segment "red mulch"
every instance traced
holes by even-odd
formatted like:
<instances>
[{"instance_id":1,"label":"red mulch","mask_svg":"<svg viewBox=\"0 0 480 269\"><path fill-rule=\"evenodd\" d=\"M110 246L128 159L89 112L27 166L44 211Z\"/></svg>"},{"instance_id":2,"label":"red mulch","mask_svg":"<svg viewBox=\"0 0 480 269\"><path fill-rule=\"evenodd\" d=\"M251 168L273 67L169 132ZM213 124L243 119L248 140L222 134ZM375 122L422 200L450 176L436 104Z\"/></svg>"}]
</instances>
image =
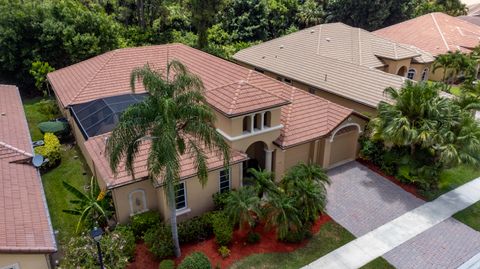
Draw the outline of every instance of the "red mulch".
<instances>
[{"instance_id":1,"label":"red mulch","mask_svg":"<svg viewBox=\"0 0 480 269\"><path fill-rule=\"evenodd\" d=\"M393 176L385 174L381 169L370 161L358 158L357 161L376 173L389 180L393 183L400 187L404 190L412 194L418 198L423 200L427 200L424 197L419 194L417 187L411 184L401 183L398 179Z\"/></svg>"},{"instance_id":2,"label":"red mulch","mask_svg":"<svg viewBox=\"0 0 480 269\"><path fill-rule=\"evenodd\" d=\"M261 239L259 243L250 245L245 242L247 233L248 232L236 230L233 235L232 243L229 247L231 254L228 258L223 259L218 252L219 246L215 243L214 238L209 239L199 243L182 245L182 256L175 260L177 264L181 262L183 258L193 252L199 251L205 253L208 257L213 267L218 265L221 268L226 268L235 262L249 255L261 253L284 252L291 252L306 245L309 240L304 240L303 242L294 244L290 243L283 243L276 240L275 232L272 230L266 232L263 225L258 225L254 230L261 235ZM151 254L143 243L137 244L134 262L129 265L126 269L141 269L158 268L159 261ZM331 217L327 215L322 215L314 224L311 229L312 233L317 233L323 224L331 221Z\"/></svg>"}]
</instances>

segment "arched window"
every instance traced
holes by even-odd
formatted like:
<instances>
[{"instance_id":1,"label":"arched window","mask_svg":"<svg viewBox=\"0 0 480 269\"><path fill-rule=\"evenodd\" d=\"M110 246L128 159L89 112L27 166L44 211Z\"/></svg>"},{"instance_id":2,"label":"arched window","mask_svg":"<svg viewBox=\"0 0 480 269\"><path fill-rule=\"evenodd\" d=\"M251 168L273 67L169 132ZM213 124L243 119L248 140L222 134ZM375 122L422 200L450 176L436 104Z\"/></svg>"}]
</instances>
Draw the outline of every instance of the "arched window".
<instances>
[{"instance_id":1,"label":"arched window","mask_svg":"<svg viewBox=\"0 0 480 269\"><path fill-rule=\"evenodd\" d=\"M262 114L258 113L254 115L254 130L260 130L261 128L261 115Z\"/></svg>"},{"instance_id":2,"label":"arched window","mask_svg":"<svg viewBox=\"0 0 480 269\"><path fill-rule=\"evenodd\" d=\"M424 81L428 80L428 75L429 69L427 68L425 68L422 73L421 80Z\"/></svg>"},{"instance_id":3,"label":"arched window","mask_svg":"<svg viewBox=\"0 0 480 269\"><path fill-rule=\"evenodd\" d=\"M142 189L138 189L131 192L130 191L129 197L129 201L130 205L131 215L133 215L147 211L146 195L144 190Z\"/></svg>"},{"instance_id":4,"label":"arched window","mask_svg":"<svg viewBox=\"0 0 480 269\"><path fill-rule=\"evenodd\" d=\"M270 111L266 111L264 114L263 122L263 126L266 127L271 127L271 113Z\"/></svg>"},{"instance_id":5,"label":"arched window","mask_svg":"<svg viewBox=\"0 0 480 269\"><path fill-rule=\"evenodd\" d=\"M413 80L415 76L416 72L416 70L412 68L410 69L409 69L407 74L407 78Z\"/></svg>"},{"instance_id":6,"label":"arched window","mask_svg":"<svg viewBox=\"0 0 480 269\"><path fill-rule=\"evenodd\" d=\"M243 130L244 134L246 131L247 133L252 131L251 128L251 116L245 116L243 119Z\"/></svg>"}]
</instances>

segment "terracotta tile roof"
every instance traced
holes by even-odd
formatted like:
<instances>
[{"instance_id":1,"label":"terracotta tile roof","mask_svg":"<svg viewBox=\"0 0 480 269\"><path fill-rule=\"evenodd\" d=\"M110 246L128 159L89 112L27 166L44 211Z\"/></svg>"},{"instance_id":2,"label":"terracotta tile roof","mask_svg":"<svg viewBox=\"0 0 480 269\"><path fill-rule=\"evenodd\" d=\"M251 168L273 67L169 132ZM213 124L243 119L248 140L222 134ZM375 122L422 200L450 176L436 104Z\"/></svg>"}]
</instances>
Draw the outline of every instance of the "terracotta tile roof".
<instances>
[{"instance_id":1,"label":"terracotta tile roof","mask_svg":"<svg viewBox=\"0 0 480 269\"><path fill-rule=\"evenodd\" d=\"M458 18L453 17L443 13L438 12L428 14L400 23L373 32L378 35L393 41L412 45L430 53L435 56L451 51L460 50L464 52L468 52L473 48L479 44L480 38L480 26L478 26Z\"/></svg>"},{"instance_id":2,"label":"terracotta tile roof","mask_svg":"<svg viewBox=\"0 0 480 269\"><path fill-rule=\"evenodd\" d=\"M32 156L33 152L30 136L18 89L14 86L6 85L0 85L0 203L0 253L10 252L19 253L48 253L56 251L51 224L40 177L38 171L29 164L15 163L11 162L25 160Z\"/></svg>"},{"instance_id":3,"label":"terracotta tile roof","mask_svg":"<svg viewBox=\"0 0 480 269\"><path fill-rule=\"evenodd\" d=\"M284 105L290 102L270 92L254 86L247 81L241 81L232 83L206 91L206 97L211 105L225 115L229 117L233 117L251 112L267 109ZM250 73L254 73L253 69Z\"/></svg>"},{"instance_id":4,"label":"terracotta tile roof","mask_svg":"<svg viewBox=\"0 0 480 269\"><path fill-rule=\"evenodd\" d=\"M191 72L197 75L202 79L207 92L228 85L240 84L241 81L248 82L248 92L258 88L258 93L263 96L261 100L252 99L249 94L245 94L246 99L241 102L242 106L235 107L241 111L248 111L246 104L254 107L278 105L280 100L292 102L281 107L282 122L285 127L279 140L279 145L286 147L301 141L306 141L326 135L351 114L351 110L329 102L319 97L312 95L271 78L238 65L181 44L155 46L121 49L110 52L48 74L48 78L56 94L64 106L85 102L109 96L130 93L130 75L132 70L137 67L141 67L148 63L155 68L160 69L165 67L168 59L177 59L186 65ZM219 95L207 94L207 100L213 106L220 105ZM338 84L353 79L349 74L340 78L332 78L328 83ZM221 101L224 110L229 111L231 104L231 99L221 97L228 101ZM310 132L295 132L292 128L315 130L320 130L316 133ZM392 75L390 79L400 85L404 80ZM369 80L364 83L372 85L379 84L378 80ZM310 73L315 79L323 80L323 76ZM139 83L136 88L140 92L144 92L143 86ZM301 59L298 63L300 70L304 70ZM96 66L96 71L83 71ZM292 115L303 115L305 118L292 117ZM354 87L361 94L367 95L370 93L363 93Z\"/></svg>"},{"instance_id":5,"label":"terracotta tile roof","mask_svg":"<svg viewBox=\"0 0 480 269\"><path fill-rule=\"evenodd\" d=\"M85 146L89 154L94 161L95 165L99 168L97 172L106 183L108 188L112 188L131 183L136 180L142 180L148 177L147 162L148 154L150 143L146 142L143 142L134 163L134 172L135 180L133 179L132 175L129 175L125 168L124 163L118 168L119 173L115 176L110 168L108 160L105 154L105 146L106 140L110 134L106 134L91 138L85 142ZM194 159L189 156L188 152L180 157L180 165L181 169L180 176L182 179L191 177L196 174L194 162ZM207 158L207 165L210 170L218 169L223 167L223 158L218 150L210 150L203 148ZM247 155L236 150L232 150L230 163L234 164L248 159ZM161 180L159 180L156 184L162 184Z\"/></svg>"}]
</instances>

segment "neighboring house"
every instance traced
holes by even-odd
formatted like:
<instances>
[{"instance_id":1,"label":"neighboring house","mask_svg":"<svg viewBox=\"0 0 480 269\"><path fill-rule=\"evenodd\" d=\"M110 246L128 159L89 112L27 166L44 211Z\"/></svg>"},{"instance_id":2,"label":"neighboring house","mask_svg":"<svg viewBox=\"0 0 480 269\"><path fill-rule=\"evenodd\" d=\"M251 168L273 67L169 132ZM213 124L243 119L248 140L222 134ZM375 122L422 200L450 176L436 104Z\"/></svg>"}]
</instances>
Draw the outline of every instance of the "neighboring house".
<instances>
[{"instance_id":1,"label":"neighboring house","mask_svg":"<svg viewBox=\"0 0 480 269\"><path fill-rule=\"evenodd\" d=\"M130 104L141 101L144 95L144 87L138 82L136 94L131 94L130 77L133 69L148 64L155 69L165 69L168 61L175 59L185 64L190 71L200 77L206 88L206 99L215 111L217 118L216 127L232 148L231 166L229 171L223 170L223 160L214 152L208 152L209 181L203 189L193 169L193 160L183 155L181 159L181 179L177 194L177 215L186 218L198 215L213 208L212 195L217 192L242 186L246 170L251 167L274 171L278 180L285 170L300 162L319 164L323 167L328 168L356 159L358 136L366 120L353 114L351 110L271 78L262 74L181 44L172 44L115 50L48 74L48 78L62 111L72 126L78 144L101 187L112 190L117 219L124 223L135 213L156 209L167 219L169 215L161 179L148 179L146 167L148 144L144 144L135 163L135 178L125 172L123 165L117 176L111 172L105 152L105 144L110 132L118 121L118 115Z\"/></svg>"},{"instance_id":2,"label":"neighboring house","mask_svg":"<svg viewBox=\"0 0 480 269\"><path fill-rule=\"evenodd\" d=\"M480 26L480 17L478 16L458 16L460 17L456 17L460 19L476 25L479 26Z\"/></svg>"},{"instance_id":3,"label":"neighboring house","mask_svg":"<svg viewBox=\"0 0 480 269\"><path fill-rule=\"evenodd\" d=\"M480 27L461 18L453 17L443 13L437 12L428 14L409 20L375 31L374 33L378 35L391 40L395 42L399 42L412 45L430 53L435 57L441 54L445 54L449 51L453 52L458 50L467 53L480 44ZM430 79L440 81L444 71L439 70L430 74Z\"/></svg>"},{"instance_id":4,"label":"neighboring house","mask_svg":"<svg viewBox=\"0 0 480 269\"><path fill-rule=\"evenodd\" d=\"M240 51L233 56L236 62L244 66L261 72L286 83L318 95L331 101L350 108L361 114L372 115L376 113L376 108L379 102L387 100L383 93L386 87L401 88L405 81L405 77L414 80L427 80L431 64L435 59L429 54L414 47L392 42L361 29L348 26L342 23L331 23L314 26Z\"/></svg>"},{"instance_id":5,"label":"neighboring house","mask_svg":"<svg viewBox=\"0 0 480 269\"><path fill-rule=\"evenodd\" d=\"M56 245L52 228L41 179L38 171L31 163L33 155L33 150L30 135L19 92L17 87L9 85L0 85L0 197L0 268L5 269L44 269L51 268L50 259L50 254L56 251Z\"/></svg>"},{"instance_id":6,"label":"neighboring house","mask_svg":"<svg viewBox=\"0 0 480 269\"><path fill-rule=\"evenodd\" d=\"M480 5L479 1L475 0L475 3L464 3L467 4L468 11L467 15L470 16L480 16Z\"/></svg>"}]
</instances>

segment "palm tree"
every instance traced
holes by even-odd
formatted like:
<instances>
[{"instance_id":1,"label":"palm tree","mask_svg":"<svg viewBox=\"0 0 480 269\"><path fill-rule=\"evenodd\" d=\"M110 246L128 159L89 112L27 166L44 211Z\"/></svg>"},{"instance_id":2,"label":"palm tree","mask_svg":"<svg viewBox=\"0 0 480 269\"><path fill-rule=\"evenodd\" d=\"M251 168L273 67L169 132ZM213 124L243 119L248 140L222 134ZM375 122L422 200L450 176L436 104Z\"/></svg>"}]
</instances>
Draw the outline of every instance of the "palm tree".
<instances>
[{"instance_id":1,"label":"palm tree","mask_svg":"<svg viewBox=\"0 0 480 269\"><path fill-rule=\"evenodd\" d=\"M268 197L268 203L263 207L264 213L264 218L266 221L266 227L269 228L276 227L277 238L281 240L285 238L290 232L297 232L302 226L301 220L299 216L299 212L296 206L295 199L286 195L283 193L274 193Z\"/></svg>"},{"instance_id":2,"label":"palm tree","mask_svg":"<svg viewBox=\"0 0 480 269\"><path fill-rule=\"evenodd\" d=\"M305 27L309 27L318 24L322 22L325 15L324 11L322 6L318 4L315 0L306 0L303 4L298 7L298 14L297 12L299 22L305 26Z\"/></svg>"},{"instance_id":3,"label":"palm tree","mask_svg":"<svg viewBox=\"0 0 480 269\"><path fill-rule=\"evenodd\" d=\"M76 233L80 233L80 228L83 227L88 217L92 217L97 222L106 223L111 214L110 205L109 201L105 199L106 191L100 191L93 176L91 178L89 188L89 192L85 193L79 190L68 183L64 181L62 182L65 189L77 198L69 202L76 208L72 209L66 209L62 212L72 215L80 216L76 226Z\"/></svg>"},{"instance_id":4,"label":"palm tree","mask_svg":"<svg viewBox=\"0 0 480 269\"><path fill-rule=\"evenodd\" d=\"M253 180L254 186L255 189L258 197L262 198L267 196L271 193L273 193L278 192L278 188L274 180L274 174L271 172L264 170L258 170L254 168L249 168L248 173L252 175L251 181L252 180Z\"/></svg>"},{"instance_id":5,"label":"palm tree","mask_svg":"<svg viewBox=\"0 0 480 269\"><path fill-rule=\"evenodd\" d=\"M239 189L238 191L232 191L227 198L225 206L224 211L229 218L234 223L238 223L241 231L247 226L249 228L253 227L257 218L261 214L260 205L260 198L256 195L256 191L252 186L248 186Z\"/></svg>"},{"instance_id":6,"label":"palm tree","mask_svg":"<svg viewBox=\"0 0 480 269\"><path fill-rule=\"evenodd\" d=\"M130 106L121 117L119 122L113 131L107 145L107 152L112 170L116 172L121 161L125 161L126 169L133 175L133 165L141 144L145 142L150 143L147 165L150 178L157 180L163 184L170 212L170 219L176 257L181 255L178 237L176 214L176 194L175 189L180 177L180 156L185 155L194 160L196 173L201 183L205 185L208 178L207 156L204 149L217 152L223 156L225 168L229 164L229 146L214 127L215 115L205 98L203 84L199 78L188 71L184 65L177 61L170 61L167 66L164 74L153 70L147 66L135 69L131 75L131 86L134 93L136 80L141 79L144 86L149 95L140 103Z\"/></svg>"},{"instance_id":7,"label":"palm tree","mask_svg":"<svg viewBox=\"0 0 480 269\"><path fill-rule=\"evenodd\" d=\"M287 195L295 199L296 208L299 209L299 216L302 222L312 222L316 220L320 212L323 212L325 208L327 199L326 196L326 185L330 184L330 180L324 170L318 164L306 164L302 162L293 167L286 173L281 182L281 185Z\"/></svg>"},{"instance_id":8,"label":"palm tree","mask_svg":"<svg viewBox=\"0 0 480 269\"><path fill-rule=\"evenodd\" d=\"M453 57L450 51L446 54L442 54L437 56L433 65L433 73L435 73L435 71L441 68L443 71L442 82L446 83L447 72L449 68L451 68L453 64Z\"/></svg>"}]
</instances>

